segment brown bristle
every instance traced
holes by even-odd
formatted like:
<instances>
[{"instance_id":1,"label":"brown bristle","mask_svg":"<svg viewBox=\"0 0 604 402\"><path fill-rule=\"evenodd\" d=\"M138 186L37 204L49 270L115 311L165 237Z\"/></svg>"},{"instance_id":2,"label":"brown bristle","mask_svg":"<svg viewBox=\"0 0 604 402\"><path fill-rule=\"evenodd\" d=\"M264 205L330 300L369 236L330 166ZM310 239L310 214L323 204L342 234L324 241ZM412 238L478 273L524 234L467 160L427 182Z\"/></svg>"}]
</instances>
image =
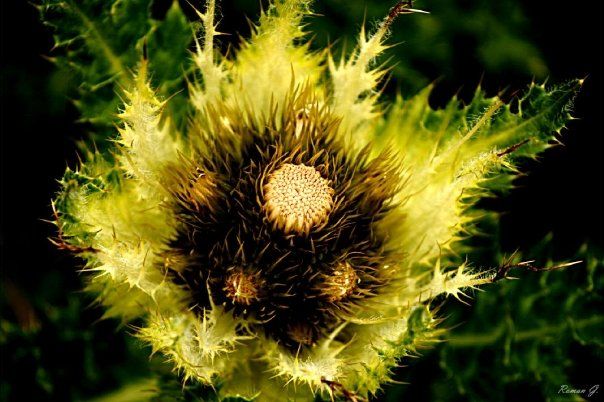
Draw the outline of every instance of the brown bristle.
<instances>
[{"instance_id":1,"label":"brown bristle","mask_svg":"<svg viewBox=\"0 0 604 402\"><path fill-rule=\"evenodd\" d=\"M215 188L216 188L215 184L208 175L199 170L197 170L190 178L188 182L180 191L180 196L187 204L192 206L195 210L199 211L203 208L211 208L213 203L213 195L216 191Z\"/></svg>"}]
</instances>

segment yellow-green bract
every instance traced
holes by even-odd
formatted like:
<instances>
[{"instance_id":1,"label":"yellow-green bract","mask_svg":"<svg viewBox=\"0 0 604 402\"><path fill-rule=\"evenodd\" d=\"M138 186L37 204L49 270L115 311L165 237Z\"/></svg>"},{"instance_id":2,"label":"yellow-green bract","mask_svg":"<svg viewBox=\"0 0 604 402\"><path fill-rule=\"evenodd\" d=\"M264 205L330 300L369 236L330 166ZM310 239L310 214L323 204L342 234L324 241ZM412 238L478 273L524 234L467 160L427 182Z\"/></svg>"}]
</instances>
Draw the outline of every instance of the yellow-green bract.
<instances>
[{"instance_id":1,"label":"yellow-green bract","mask_svg":"<svg viewBox=\"0 0 604 402\"><path fill-rule=\"evenodd\" d=\"M489 275L473 272L467 264L444 266L464 255L462 240L473 233L472 226L481 216L473 206L479 198L509 186L517 157L532 157L547 147L569 119L569 108L581 82L575 80L554 89L532 83L513 110L497 98L487 98L479 90L467 107L454 99L444 109L434 110L428 105L429 87L409 99L398 98L391 104L379 104L379 84L386 71L384 66L375 66L375 60L387 47L385 40L392 21L392 13L370 36L362 29L354 52L336 61L329 51L313 51L305 38L303 19L311 13L309 0L274 1L262 15L252 35L229 57L220 55L214 45L217 29L214 0L210 0L198 15L203 25L192 57L198 74L189 83L191 114L187 128L180 133L171 122L167 99L159 99L150 84L147 60L141 60L123 98L119 134L111 156L91 152L79 168L67 171L55 201L61 244L86 258L91 290L97 292L109 315L127 320L143 316L144 324L136 333L157 352L166 356L187 380L215 386L221 399L234 396L265 401L311 400L314 395L373 395L388 379L398 360L439 337L438 320L428 303L439 295L463 296L465 290L491 281ZM370 145L369 163L385 149L396 155L398 190L389 203L389 212L371 228L398 257L382 269L390 272L387 284L339 319L338 325L311 346L292 351L256 329L253 317L234 314L212 301L201 313L192 311L189 292L168 276L168 268L173 268L171 247L183 222L177 217L178 205L170 190L183 186L173 168L195 154L210 154L213 136L232 132L232 141L217 141L225 148L244 140L245 133L232 128L244 125L261 133L271 122L290 121L281 117L298 113L298 95L310 102L305 110L325 110L338 121L335 137L351 155ZM276 131L297 130L276 125Z\"/></svg>"}]
</instances>

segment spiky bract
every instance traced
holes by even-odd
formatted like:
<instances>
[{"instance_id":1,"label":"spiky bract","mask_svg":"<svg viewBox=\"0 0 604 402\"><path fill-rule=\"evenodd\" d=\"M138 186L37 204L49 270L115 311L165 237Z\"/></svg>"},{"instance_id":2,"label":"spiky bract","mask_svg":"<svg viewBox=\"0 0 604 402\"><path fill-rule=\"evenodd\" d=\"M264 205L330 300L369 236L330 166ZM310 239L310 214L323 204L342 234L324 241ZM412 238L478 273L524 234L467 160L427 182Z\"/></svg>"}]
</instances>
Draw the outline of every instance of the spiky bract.
<instances>
[{"instance_id":1,"label":"spiky bract","mask_svg":"<svg viewBox=\"0 0 604 402\"><path fill-rule=\"evenodd\" d=\"M215 387L220 397L238 396L258 400L310 400L313 394L343 393L363 396L377 392L399 360L439 337L438 322L429 302L441 294L462 298L465 290L490 281L489 277L472 272L465 263L449 268L465 252L460 240L472 232L472 225L480 216L473 206L480 197L508 186L517 156L531 157L545 148L569 118L569 107L580 84L579 80L551 90L534 83L518 102L516 112L496 98L487 98L479 91L467 107L453 99L444 109L432 110L428 103L430 88L407 100L398 99L386 111L377 104L377 86L385 71L371 63L386 47L384 39L393 18L392 12L369 38L362 30L357 49L338 64L328 52L313 53L304 41L303 17L310 13L308 0L275 1L263 15L253 34L232 57L222 57L214 50L214 1L198 14L204 26L193 55L198 77L190 82L191 123L180 133L171 122L167 100L158 99L149 83L146 60L141 61L133 80L128 79L117 145L110 157L91 152L77 171L68 170L62 181L63 188L55 201L60 244L86 258L91 284L110 316L145 318L137 334L169 359L185 378Z\"/></svg>"}]
</instances>

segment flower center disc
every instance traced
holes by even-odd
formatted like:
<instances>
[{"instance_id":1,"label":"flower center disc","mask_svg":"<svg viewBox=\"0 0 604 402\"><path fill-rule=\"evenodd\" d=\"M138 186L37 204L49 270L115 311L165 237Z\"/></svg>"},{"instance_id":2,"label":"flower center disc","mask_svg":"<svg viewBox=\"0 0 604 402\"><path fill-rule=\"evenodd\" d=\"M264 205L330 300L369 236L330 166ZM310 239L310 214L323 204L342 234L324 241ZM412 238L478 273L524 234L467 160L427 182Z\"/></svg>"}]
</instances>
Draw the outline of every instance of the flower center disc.
<instances>
[{"instance_id":1,"label":"flower center disc","mask_svg":"<svg viewBox=\"0 0 604 402\"><path fill-rule=\"evenodd\" d=\"M270 174L269 179L264 188L265 208L269 220L276 226L282 229L287 233L295 232L299 234L308 234L311 228L318 226L325 222L333 206L333 190L329 185L329 181L323 178L315 168L301 164L294 164L286 163Z\"/></svg>"}]
</instances>

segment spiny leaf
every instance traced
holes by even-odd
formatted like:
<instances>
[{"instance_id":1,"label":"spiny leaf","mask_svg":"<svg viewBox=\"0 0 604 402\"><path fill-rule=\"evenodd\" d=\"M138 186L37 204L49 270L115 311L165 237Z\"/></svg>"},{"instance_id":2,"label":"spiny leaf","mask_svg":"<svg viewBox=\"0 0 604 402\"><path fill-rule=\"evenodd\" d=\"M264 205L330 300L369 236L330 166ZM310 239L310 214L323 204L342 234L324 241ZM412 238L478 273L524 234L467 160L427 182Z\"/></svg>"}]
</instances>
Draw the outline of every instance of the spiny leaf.
<instances>
[{"instance_id":1,"label":"spiny leaf","mask_svg":"<svg viewBox=\"0 0 604 402\"><path fill-rule=\"evenodd\" d=\"M570 112L573 106L574 99L584 80L576 79L561 85L548 87L544 84L539 85L532 83L526 93L517 101L517 113L513 109L513 105L506 105L498 115L496 115L489 130L484 132L481 137L485 138L486 144L501 148L508 147L515 147L503 150L501 154L506 152L513 157L532 157L557 141L556 136L571 118Z\"/></svg>"},{"instance_id":2,"label":"spiny leaf","mask_svg":"<svg viewBox=\"0 0 604 402\"><path fill-rule=\"evenodd\" d=\"M442 109L433 110L429 104L430 86L409 100L399 99L385 118L376 143L381 148L392 146L404 159L407 170L408 179L400 194L400 199L405 201L399 211L405 218L395 215L383 226L402 234L391 238L411 254L427 261L449 248L479 215L470 209L478 199L494 191L509 190L519 157L534 157L556 141L556 135L571 118L570 111L574 98L581 86L582 80L573 80L564 85L549 87L534 84L512 105L503 103L499 97L488 98L479 88L469 105L464 106L455 98Z\"/></svg>"},{"instance_id":3,"label":"spiny leaf","mask_svg":"<svg viewBox=\"0 0 604 402\"><path fill-rule=\"evenodd\" d=\"M44 23L52 29L55 44L50 57L60 67L76 74L72 81L78 85L74 101L81 113L81 121L96 125L96 137L100 139L112 136L120 101L118 94L120 88L130 86L133 69L143 55L143 48L146 42L148 56L154 72L153 79L160 83L158 90L161 96L166 98L186 89L182 72L187 70L189 63L187 49L193 38L191 29L176 1L161 22L151 17L151 0L113 0L100 2L92 0L77 1L73 0L42 0L37 5ZM183 99L173 101L173 118L178 120L186 115L186 108L182 107Z\"/></svg>"},{"instance_id":4,"label":"spiny leaf","mask_svg":"<svg viewBox=\"0 0 604 402\"><path fill-rule=\"evenodd\" d=\"M584 262L581 266L571 267L563 271L546 272L538 274L530 272L513 272L521 280L509 280L478 295L469 321L451 334L450 338L441 351L441 364L450 378L435 387L435 399L446 401L454 398L449 389L454 382L458 394L471 401L490 400L502 400L507 390L523 388L530 391L534 398L547 400L565 397L557 394L562 384L587 384L597 380L597 375L592 378L575 378L573 369L572 355L586 364L599 361L602 355L601 334L604 328L604 320L599 313L604 282L598 272L602 269L604 258L584 247L576 257ZM543 257L545 246L535 255Z\"/></svg>"}]
</instances>

